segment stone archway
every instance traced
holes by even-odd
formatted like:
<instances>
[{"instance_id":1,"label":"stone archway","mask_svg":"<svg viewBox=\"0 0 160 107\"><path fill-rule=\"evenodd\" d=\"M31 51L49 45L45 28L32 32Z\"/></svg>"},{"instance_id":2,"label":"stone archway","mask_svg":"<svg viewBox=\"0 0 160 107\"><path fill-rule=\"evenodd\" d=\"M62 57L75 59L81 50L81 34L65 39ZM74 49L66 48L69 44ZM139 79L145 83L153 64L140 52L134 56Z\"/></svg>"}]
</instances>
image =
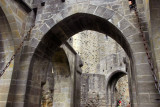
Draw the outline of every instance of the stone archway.
<instances>
[{"instance_id":1,"label":"stone archway","mask_svg":"<svg viewBox=\"0 0 160 107\"><path fill-rule=\"evenodd\" d=\"M55 107L62 106L69 107L73 106L73 86L74 86L71 81L72 81L74 75L71 72L69 64L68 59L65 52L63 48L59 48L53 55L50 62L50 69L44 73L41 74L44 74L44 77L42 77L42 86L41 103L41 107L50 107L54 106ZM35 75L37 74L32 74ZM38 84L38 81L37 82Z\"/></svg>"},{"instance_id":2,"label":"stone archway","mask_svg":"<svg viewBox=\"0 0 160 107\"><path fill-rule=\"evenodd\" d=\"M105 34L110 36L111 37L120 44L127 54L129 56L131 65L132 65L131 70L132 75L131 76L132 86L135 86L134 82L136 82L134 77L136 72L135 73L134 66L134 59L132 51L130 45L126 39L120 31L112 24L108 21L104 19L94 15L83 13L79 13L72 15L69 17L60 22L56 25L48 32L47 32L46 36L43 37L35 52L41 56L45 55L47 52L48 56L59 46L69 38L73 35L81 31L86 30L94 30ZM42 50L46 47L49 50ZM137 89L136 87L134 91L136 92ZM136 96L136 93L134 93L134 96ZM74 28L73 29L73 30L70 29ZM131 89L133 89L132 87Z\"/></svg>"},{"instance_id":3,"label":"stone archway","mask_svg":"<svg viewBox=\"0 0 160 107\"><path fill-rule=\"evenodd\" d=\"M114 107L117 106L113 103L116 102L115 99L114 95L115 97L115 89L117 81L122 77L128 74L127 73L127 72L116 70L118 71L113 72L108 76L107 83L106 88L107 86L106 91L107 96L107 100L108 104L107 102L107 107Z\"/></svg>"},{"instance_id":4,"label":"stone archway","mask_svg":"<svg viewBox=\"0 0 160 107\"><path fill-rule=\"evenodd\" d=\"M54 106L56 107L60 106L71 107L73 106L73 98L74 94L73 93L74 88L75 72L74 74L75 68L75 61L74 54L72 57L72 53L66 47L66 46L62 45L61 48L57 47L57 50L53 51L55 52L49 55L51 56L43 56L43 57L36 54L34 54L32 61L30 64L31 67L29 69L29 77L27 83L27 89L25 93L27 95L25 96L26 102L24 105L24 106L31 107L29 106L40 107L50 107ZM37 100L32 100L35 99Z\"/></svg>"}]
</instances>

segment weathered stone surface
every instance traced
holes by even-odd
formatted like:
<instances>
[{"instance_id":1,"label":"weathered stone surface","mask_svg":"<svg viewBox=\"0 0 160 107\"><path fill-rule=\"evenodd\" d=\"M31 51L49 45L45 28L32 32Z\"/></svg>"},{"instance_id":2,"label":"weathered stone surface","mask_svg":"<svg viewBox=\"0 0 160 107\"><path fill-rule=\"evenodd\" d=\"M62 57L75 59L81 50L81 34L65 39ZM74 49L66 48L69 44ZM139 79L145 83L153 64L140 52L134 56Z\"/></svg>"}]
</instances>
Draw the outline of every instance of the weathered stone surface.
<instances>
[{"instance_id":1,"label":"weathered stone surface","mask_svg":"<svg viewBox=\"0 0 160 107\"><path fill-rule=\"evenodd\" d=\"M149 94L141 94L140 97L140 103L148 103L149 101Z\"/></svg>"},{"instance_id":2,"label":"weathered stone surface","mask_svg":"<svg viewBox=\"0 0 160 107\"><path fill-rule=\"evenodd\" d=\"M114 15L114 12L112 10L106 9L106 10L102 17L108 20L109 19Z\"/></svg>"},{"instance_id":3,"label":"weathered stone surface","mask_svg":"<svg viewBox=\"0 0 160 107\"><path fill-rule=\"evenodd\" d=\"M126 21L128 20L122 19L118 24L119 29L122 30L126 28L130 25L129 22Z\"/></svg>"},{"instance_id":4,"label":"weathered stone surface","mask_svg":"<svg viewBox=\"0 0 160 107\"><path fill-rule=\"evenodd\" d=\"M93 5L89 5L88 8L87 12L91 14L93 14L95 11L97 7L98 6Z\"/></svg>"},{"instance_id":5,"label":"weathered stone surface","mask_svg":"<svg viewBox=\"0 0 160 107\"><path fill-rule=\"evenodd\" d=\"M138 33L137 29L136 29L132 26L131 26L127 27L127 28L123 30L123 34L127 37Z\"/></svg>"},{"instance_id":6,"label":"weathered stone surface","mask_svg":"<svg viewBox=\"0 0 160 107\"><path fill-rule=\"evenodd\" d=\"M139 82L138 85L142 87L139 87L138 91L139 89L139 93L149 93L147 92L157 93L157 88L156 90L154 82Z\"/></svg>"},{"instance_id":7,"label":"weathered stone surface","mask_svg":"<svg viewBox=\"0 0 160 107\"><path fill-rule=\"evenodd\" d=\"M101 16L103 15L106 10L106 8L102 7L98 7L95 12L96 15Z\"/></svg>"},{"instance_id":8,"label":"weathered stone surface","mask_svg":"<svg viewBox=\"0 0 160 107\"><path fill-rule=\"evenodd\" d=\"M98 106L102 107L106 106L106 101L105 103L106 99L105 86L106 86L105 83L105 77L104 75L94 74L83 74L81 78L82 78L81 89L81 105L80 107L88 106L91 107Z\"/></svg>"},{"instance_id":9,"label":"weathered stone surface","mask_svg":"<svg viewBox=\"0 0 160 107\"><path fill-rule=\"evenodd\" d=\"M129 10L128 1L126 0L66 0L64 3L60 0L22 0L28 5L11 0L1 0L0 3L1 8L0 11L0 71L2 71L7 63L18 47L26 33L33 24L35 24L35 26L31 36L25 41L24 46L16 56L14 60L4 74L0 79L2 89L0 89L0 98L4 97L4 99L0 100L0 105L3 107L7 106L20 107L28 106L29 107L39 107L41 83L45 81L45 73L44 71L42 76L39 72L47 70L47 64L55 51L58 47L74 34L84 30L95 30L107 34L119 42L119 44L123 47L130 59L131 69L130 78L131 82L130 86L134 88L131 92L132 93L136 91L137 95L135 94L133 102L140 107L159 107L159 103L155 99L160 99L153 88L153 80L151 77L150 70L145 52L143 48L142 38L139 38L139 23L143 32L146 38L147 43L151 49L151 54L153 59L156 74L159 74L160 64L159 62L160 58L159 50L160 46L159 32L160 22L160 10L159 6L160 2L157 0L138 0L136 1L139 18L140 23L137 22L137 18L133 10ZM105 63L106 58L101 61L102 65L96 63L97 66L93 69L100 69L102 74L104 69L106 66L109 73L116 69L125 69L125 64L121 63L122 59L118 59L120 54L110 56L110 63ZM70 68L74 71L74 64L75 60L72 56L68 55L69 62L73 62ZM102 59L106 53L103 48L104 42L100 47L100 55ZM84 59L90 59L95 58L93 51ZM65 107L70 105L67 101L66 105L60 103L56 103L56 106ZM34 11L28 12L24 9L28 7L34 8ZM83 13L83 15L76 15L72 18L68 16ZM59 70L63 65L54 67ZM64 18L71 19L63 22ZM68 91L68 87L62 90L64 91ZM63 68L61 70L65 72L67 70ZM14 98L6 98L7 95ZM75 80L72 78L72 85ZM90 13L89 17L84 17ZM60 26L62 27L57 27L57 22ZM59 30L54 30L51 28L56 28ZM135 102L139 101L140 105ZM102 101L101 106L105 103ZM97 18L93 16L97 14ZM85 50L85 46L81 48ZM35 57L31 57L33 53ZM62 85L66 86L66 82ZM145 85L148 89L144 89ZM35 97L31 95L35 93ZM89 66L94 66L89 63ZM155 95L150 94L155 92ZM110 23L106 22L108 19ZM119 61L121 62L114 63L114 62ZM49 34L45 35L48 32L49 30ZM47 39L41 39L47 37ZM136 86L133 84L139 84ZM76 85L78 91L79 93L78 87ZM21 92L21 95L17 94ZM146 99L140 99L144 97ZM26 62L28 65L25 66ZM38 88L33 88L34 86Z\"/></svg>"}]
</instances>

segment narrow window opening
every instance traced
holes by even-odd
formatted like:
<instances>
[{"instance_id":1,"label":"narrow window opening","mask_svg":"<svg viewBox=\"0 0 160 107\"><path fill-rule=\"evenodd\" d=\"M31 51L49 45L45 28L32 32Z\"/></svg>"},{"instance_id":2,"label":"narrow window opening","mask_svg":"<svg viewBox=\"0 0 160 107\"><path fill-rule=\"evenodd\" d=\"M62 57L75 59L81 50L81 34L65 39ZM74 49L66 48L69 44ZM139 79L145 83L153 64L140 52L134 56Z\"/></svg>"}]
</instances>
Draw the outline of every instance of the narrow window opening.
<instances>
[{"instance_id":1,"label":"narrow window opening","mask_svg":"<svg viewBox=\"0 0 160 107\"><path fill-rule=\"evenodd\" d=\"M65 0L60 0L63 2L65 2Z\"/></svg>"},{"instance_id":2,"label":"narrow window opening","mask_svg":"<svg viewBox=\"0 0 160 107\"><path fill-rule=\"evenodd\" d=\"M37 8L33 8L33 11L35 15L35 20L37 16Z\"/></svg>"},{"instance_id":3,"label":"narrow window opening","mask_svg":"<svg viewBox=\"0 0 160 107\"><path fill-rule=\"evenodd\" d=\"M41 6L45 6L45 2L43 2L42 1Z\"/></svg>"},{"instance_id":4,"label":"narrow window opening","mask_svg":"<svg viewBox=\"0 0 160 107\"><path fill-rule=\"evenodd\" d=\"M35 14L36 17L37 14L37 8L33 8L33 10Z\"/></svg>"}]
</instances>

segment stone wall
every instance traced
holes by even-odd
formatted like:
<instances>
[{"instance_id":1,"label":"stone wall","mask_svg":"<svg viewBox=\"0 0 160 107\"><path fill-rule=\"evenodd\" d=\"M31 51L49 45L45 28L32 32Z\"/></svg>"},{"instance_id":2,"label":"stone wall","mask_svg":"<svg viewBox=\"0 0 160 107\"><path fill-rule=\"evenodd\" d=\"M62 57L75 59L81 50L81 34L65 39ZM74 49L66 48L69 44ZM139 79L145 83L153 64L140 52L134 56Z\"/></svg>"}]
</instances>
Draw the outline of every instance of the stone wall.
<instances>
[{"instance_id":1,"label":"stone wall","mask_svg":"<svg viewBox=\"0 0 160 107\"><path fill-rule=\"evenodd\" d=\"M114 66L119 64L119 65L123 66L123 57L125 57L125 53L118 43L109 37L101 33L100 33L93 31L84 31L82 32L77 34L73 36L73 41L72 39L73 45L73 47L77 53L81 56L82 60L84 63L83 67L82 68L83 73L99 73L104 72L104 70L110 69L113 66L114 69ZM105 71L105 73L101 73L103 74L107 73ZM103 65L100 65L101 64ZM110 64L112 65L109 65ZM116 65L113 65L114 64Z\"/></svg>"},{"instance_id":2,"label":"stone wall","mask_svg":"<svg viewBox=\"0 0 160 107\"><path fill-rule=\"evenodd\" d=\"M97 72L98 68L97 70L97 65L99 64L100 58L99 51L100 53L99 44L99 40L98 42L99 35L102 36L104 35L94 31L84 31L82 32L81 32L73 36L73 47L75 50L81 57L84 64L82 68L83 73L93 73Z\"/></svg>"},{"instance_id":3,"label":"stone wall","mask_svg":"<svg viewBox=\"0 0 160 107\"><path fill-rule=\"evenodd\" d=\"M154 67L154 71L157 79L159 83L160 78L159 73L160 64L159 63L159 45L160 47L159 42L159 37L160 39L159 33L159 29L158 31L159 25L159 13L160 9L158 5L160 4L160 2L157 0L136 0L137 2L137 6L140 17L140 23L142 27L143 33L144 34L149 45L149 47L151 50L152 63ZM154 78L149 74L148 74L145 76L144 77L142 73L140 77L139 77L141 80L141 82L143 77L147 78L143 80L144 81L149 81L149 78ZM160 98L157 96L155 96L155 94L150 94L151 98L156 99L156 97ZM147 69L152 69L150 68L149 68ZM143 102L144 104L144 101Z\"/></svg>"},{"instance_id":4,"label":"stone wall","mask_svg":"<svg viewBox=\"0 0 160 107\"><path fill-rule=\"evenodd\" d=\"M152 48L152 52L153 50L154 52L153 54L156 59L154 62L156 65L157 63L157 69L155 71L157 72L158 70L158 74L160 77L160 71L159 73L160 69L160 53L159 55L160 51L160 33L159 29L160 25L160 19L159 21L160 17L159 13L160 11L160 7L159 9L160 2L156 0L152 0L152 2L151 0L149 5L150 9L150 14L151 12L150 17L150 25L149 29L151 30L150 35L150 41L152 45L151 44Z\"/></svg>"},{"instance_id":5,"label":"stone wall","mask_svg":"<svg viewBox=\"0 0 160 107\"><path fill-rule=\"evenodd\" d=\"M104 75L94 74L88 74L84 73L83 75L82 73L81 79L82 77L81 88L81 107L106 107L106 86L105 77Z\"/></svg>"},{"instance_id":6,"label":"stone wall","mask_svg":"<svg viewBox=\"0 0 160 107\"><path fill-rule=\"evenodd\" d=\"M69 44L67 45L63 45L60 47L64 49L66 56L66 57L68 61L68 65L67 65L68 67L63 69L63 70L67 70L67 69L69 70L67 74L68 75L64 75L58 76L58 75L56 76L55 74L55 80L57 81L56 86L57 84L57 88L55 85L55 90L57 91L59 95L58 96L54 94L53 97L56 99L52 102L56 102L56 101L59 103L53 103L53 107L73 107L74 105L74 85L75 74L76 70L75 72L76 65L75 67L76 59L76 55L75 51L67 47L68 46L69 46ZM57 101L58 97L61 100ZM62 66L61 68L65 67L62 65L61 65Z\"/></svg>"},{"instance_id":7,"label":"stone wall","mask_svg":"<svg viewBox=\"0 0 160 107\"><path fill-rule=\"evenodd\" d=\"M53 99L53 107L69 107L73 106L73 92L72 94L74 86L72 81L74 80L74 71L73 66L71 70L70 68L70 64L73 65L74 63L74 59L75 61L73 53L69 50L68 51L66 47L64 52L63 49L61 49L54 54L52 59L53 65L54 81ZM69 61L67 57L67 54L70 55L69 57L70 59ZM70 52L66 54L65 51Z\"/></svg>"},{"instance_id":8,"label":"stone wall","mask_svg":"<svg viewBox=\"0 0 160 107\"><path fill-rule=\"evenodd\" d=\"M41 107L52 107L53 105L53 99L54 85L54 76L52 63L50 63L49 68L46 75L44 75L43 75L45 79L45 76L46 76L46 80L43 81L41 85L41 93L40 91L41 94L40 99L41 103Z\"/></svg>"},{"instance_id":9,"label":"stone wall","mask_svg":"<svg viewBox=\"0 0 160 107\"><path fill-rule=\"evenodd\" d=\"M73 90L72 87L73 89L73 84L70 82L72 81L70 76L66 75L61 75L55 74L55 78L54 83L55 81L53 96L53 107L71 107L73 105L72 98L73 97L72 94Z\"/></svg>"}]
</instances>

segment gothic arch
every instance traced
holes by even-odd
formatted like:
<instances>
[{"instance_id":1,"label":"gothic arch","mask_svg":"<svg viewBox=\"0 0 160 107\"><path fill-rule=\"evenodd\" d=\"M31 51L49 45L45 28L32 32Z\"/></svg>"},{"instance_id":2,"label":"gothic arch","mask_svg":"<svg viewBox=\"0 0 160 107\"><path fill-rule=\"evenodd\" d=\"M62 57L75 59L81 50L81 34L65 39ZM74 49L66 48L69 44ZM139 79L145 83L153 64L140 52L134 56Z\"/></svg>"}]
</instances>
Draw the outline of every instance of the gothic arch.
<instances>
[{"instance_id":1,"label":"gothic arch","mask_svg":"<svg viewBox=\"0 0 160 107\"><path fill-rule=\"evenodd\" d=\"M50 106L55 105L60 103L62 104L63 103L65 106L66 107L73 105L73 90L74 86L72 81L74 73L72 72L71 72L67 54L63 46L61 48L57 47L57 50L56 50L48 57L41 56L34 54L32 61L30 65L29 71L29 77L27 81L27 89L25 93L26 94L25 98L27 103L25 104L28 106L40 106L40 104L46 106L46 105L50 107ZM58 102L60 98L63 98L63 102L62 102ZM38 99L33 102L32 98ZM56 96L58 97L53 97Z\"/></svg>"},{"instance_id":2,"label":"gothic arch","mask_svg":"<svg viewBox=\"0 0 160 107\"><path fill-rule=\"evenodd\" d=\"M111 37L120 44L127 54L131 59L132 67L132 71L135 71L135 72L132 72L132 75L135 75L136 73L135 68L136 70L134 63L135 63L133 54L131 53L136 53L136 48L135 43L132 47L131 44L138 41L142 41L140 39L135 36L139 36L139 29L136 28L134 24L130 22L126 16L123 15L125 14L120 13L116 10L102 6L92 5L94 4L79 3L81 4L74 4L68 7L67 7L53 16L49 19L44 19L44 23L41 23L41 25L39 28L39 23L36 25L35 30L36 32L33 33L30 42L29 47L38 47L41 45L38 45L42 39L43 42L44 35L51 35L50 33L55 31L61 35L61 34L66 36L58 36L58 39L54 39L54 41L58 42L56 44L60 44L67 40L72 35L79 32L78 29L85 30L94 30L99 32L104 33L110 36L115 35ZM110 24L106 30L104 26L103 28L104 23L101 23L102 25L101 28L94 23L97 21L97 22L99 21L93 19L92 22L89 22L92 18L84 20L81 20L78 19L79 16L83 19L84 17L91 16L101 19L105 22L105 21ZM95 28L89 28L85 28L87 24L91 24L91 27L95 26ZM49 44L49 47L46 47L51 49L52 52L54 50L50 48L50 46L56 45L54 44ZM108 29L110 25L113 25L115 29L113 30L111 26L110 29ZM73 27L68 27L67 22L68 21L70 25ZM132 78L135 83L136 80L135 77ZM124 35L123 37L119 36L121 38L118 38L118 36L119 35ZM138 44L138 46L142 47L143 46L142 44ZM111 31L110 34L105 33L108 31ZM112 32L117 32L118 35L116 35ZM86 8L77 8L80 6L84 7ZM68 20L63 24L64 20L64 19ZM72 22L73 19L76 24L73 24ZM134 56L139 58L139 55ZM120 41L127 41L126 43ZM88 20L89 23L85 24ZM58 34L53 34L53 35L57 35ZM126 49L131 49L129 50ZM71 18L72 15L72 19Z\"/></svg>"},{"instance_id":3,"label":"gothic arch","mask_svg":"<svg viewBox=\"0 0 160 107\"><path fill-rule=\"evenodd\" d=\"M99 17L95 15L84 13L76 13L64 19L50 29L41 40L37 48L36 49L35 53L41 56L50 56L49 54L50 54L59 46L69 38L75 34L81 31L86 30L92 30L100 32L105 34L111 37L112 38L121 45L121 46L125 51L130 59L131 69L131 76L132 86L135 85L135 77L134 77L136 73L135 70L135 61L132 48L130 46L129 42L120 30L108 21L106 19ZM137 89L136 87L134 91L136 92ZM35 39L34 40L35 42ZM47 55L46 54L47 52Z\"/></svg>"}]
</instances>

